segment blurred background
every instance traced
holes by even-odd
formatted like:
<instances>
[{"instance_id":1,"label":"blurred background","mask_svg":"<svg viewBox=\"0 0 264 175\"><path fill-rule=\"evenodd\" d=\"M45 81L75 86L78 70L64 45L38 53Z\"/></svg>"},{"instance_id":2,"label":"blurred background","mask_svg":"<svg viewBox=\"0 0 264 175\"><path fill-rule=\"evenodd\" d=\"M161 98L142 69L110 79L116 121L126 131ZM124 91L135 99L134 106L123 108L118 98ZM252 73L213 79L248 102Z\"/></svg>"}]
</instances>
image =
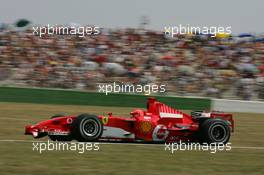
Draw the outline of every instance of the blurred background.
<instances>
[{"instance_id":1,"label":"blurred background","mask_svg":"<svg viewBox=\"0 0 264 175\"><path fill-rule=\"evenodd\" d=\"M181 5L169 0L163 7L167 9L157 15L160 4L152 3L150 8L147 0L141 3L136 1L127 5L119 1L113 1L113 3L95 2L92 6L80 0L79 5L66 4L58 11L59 5L56 1L54 6L49 6L51 10L45 12L32 1L13 6L11 1L5 3L5 7L1 7L1 12L5 17L0 17L0 86L36 87L75 89L91 91L98 91L98 83L109 83L113 82L143 84L166 84L166 95L199 96L234 99L255 100L264 100L264 36L258 26L261 13L249 7L248 3L240 5L235 14L233 7L225 6L223 1L220 5L226 8L225 14L210 8L205 13L201 8L212 7L206 3L197 5L195 9L182 1ZM70 35L48 35L41 38L33 35L32 26L49 24L51 23L61 25L95 25L102 27L100 35L81 37ZM215 38L197 33L190 33L186 35L178 35L173 38L164 37L164 28L168 23L171 27L182 23L196 26L218 24L215 26L232 26L232 35L218 34ZM256 7L261 5L261 1L250 3ZM120 9L118 3L125 5ZM129 9L136 7L134 13ZM75 13L69 12L72 7ZM185 11L179 9L186 6ZM88 6L80 7L81 3ZM52 2L48 1L45 7ZM255 19L255 24L250 19ZM94 6L97 11L93 11ZM124 11L128 10L127 15ZM239 18L241 14L245 15Z\"/></svg>"}]
</instances>

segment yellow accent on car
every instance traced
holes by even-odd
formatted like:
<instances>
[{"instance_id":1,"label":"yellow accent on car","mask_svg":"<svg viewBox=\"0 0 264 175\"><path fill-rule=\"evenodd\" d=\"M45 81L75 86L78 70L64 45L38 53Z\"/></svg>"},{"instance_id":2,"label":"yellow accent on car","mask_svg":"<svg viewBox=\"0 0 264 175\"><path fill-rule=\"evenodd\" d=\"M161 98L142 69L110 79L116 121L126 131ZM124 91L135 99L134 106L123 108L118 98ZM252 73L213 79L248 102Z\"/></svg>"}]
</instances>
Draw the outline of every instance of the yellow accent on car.
<instances>
[{"instance_id":1,"label":"yellow accent on car","mask_svg":"<svg viewBox=\"0 0 264 175\"><path fill-rule=\"evenodd\" d=\"M103 117L102 120L102 122L105 126L108 122L108 117Z\"/></svg>"}]
</instances>

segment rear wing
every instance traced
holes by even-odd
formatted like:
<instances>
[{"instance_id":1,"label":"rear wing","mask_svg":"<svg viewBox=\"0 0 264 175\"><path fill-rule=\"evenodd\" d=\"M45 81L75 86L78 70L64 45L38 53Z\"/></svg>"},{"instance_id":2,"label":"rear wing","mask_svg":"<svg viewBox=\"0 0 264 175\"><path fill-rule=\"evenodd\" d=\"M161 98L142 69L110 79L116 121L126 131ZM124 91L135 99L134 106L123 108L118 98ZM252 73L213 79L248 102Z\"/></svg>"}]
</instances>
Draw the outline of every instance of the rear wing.
<instances>
[{"instance_id":1,"label":"rear wing","mask_svg":"<svg viewBox=\"0 0 264 175\"><path fill-rule=\"evenodd\" d=\"M231 131L234 132L234 124L233 115L229 113L219 112L213 111L210 116L210 118L217 118L222 119L228 122L229 126L231 127Z\"/></svg>"}]
</instances>

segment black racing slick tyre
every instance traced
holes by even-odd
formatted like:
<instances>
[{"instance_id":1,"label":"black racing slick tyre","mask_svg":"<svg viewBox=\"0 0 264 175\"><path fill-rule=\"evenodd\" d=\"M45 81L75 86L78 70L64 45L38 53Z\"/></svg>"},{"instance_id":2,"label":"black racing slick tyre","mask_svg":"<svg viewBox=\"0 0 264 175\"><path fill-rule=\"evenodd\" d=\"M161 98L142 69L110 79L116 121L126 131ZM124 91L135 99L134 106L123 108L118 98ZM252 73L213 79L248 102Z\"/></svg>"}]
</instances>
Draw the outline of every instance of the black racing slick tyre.
<instances>
[{"instance_id":1,"label":"black racing slick tyre","mask_svg":"<svg viewBox=\"0 0 264 175\"><path fill-rule=\"evenodd\" d=\"M230 137L231 131L227 123L224 121L220 119L207 119L202 122L200 128L200 142L203 143L209 143L207 144L214 143L221 143L225 144L229 141Z\"/></svg>"},{"instance_id":2,"label":"black racing slick tyre","mask_svg":"<svg viewBox=\"0 0 264 175\"><path fill-rule=\"evenodd\" d=\"M82 114L76 118L73 123L73 129L72 134L73 132L74 138L78 141L83 142L87 142L96 141L100 138L103 132L103 125L101 121L97 116L88 114Z\"/></svg>"},{"instance_id":3,"label":"black racing slick tyre","mask_svg":"<svg viewBox=\"0 0 264 175\"><path fill-rule=\"evenodd\" d=\"M73 140L72 135L64 135L66 136L62 135L48 135L50 139L50 140L55 141L72 141ZM61 114L55 114L57 115L53 115L51 118L51 119L65 116L66 115Z\"/></svg>"}]
</instances>

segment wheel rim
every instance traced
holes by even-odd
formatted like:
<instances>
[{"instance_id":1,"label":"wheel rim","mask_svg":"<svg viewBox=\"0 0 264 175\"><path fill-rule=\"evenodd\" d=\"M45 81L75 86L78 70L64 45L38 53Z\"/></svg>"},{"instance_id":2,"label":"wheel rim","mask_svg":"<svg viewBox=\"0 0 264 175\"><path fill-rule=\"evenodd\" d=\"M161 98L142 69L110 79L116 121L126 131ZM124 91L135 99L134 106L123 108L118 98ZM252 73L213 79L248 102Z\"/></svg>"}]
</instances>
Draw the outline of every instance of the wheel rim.
<instances>
[{"instance_id":1,"label":"wheel rim","mask_svg":"<svg viewBox=\"0 0 264 175\"><path fill-rule=\"evenodd\" d=\"M227 135L226 132L226 128L224 126L220 125L216 125L212 127L211 131L211 135L214 140L218 142L222 142L226 139Z\"/></svg>"},{"instance_id":2,"label":"wheel rim","mask_svg":"<svg viewBox=\"0 0 264 175\"><path fill-rule=\"evenodd\" d=\"M89 119L85 121L84 120L83 127L83 131L86 135L91 137L95 136L98 132L99 130L99 126L97 122L93 120Z\"/></svg>"}]
</instances>

